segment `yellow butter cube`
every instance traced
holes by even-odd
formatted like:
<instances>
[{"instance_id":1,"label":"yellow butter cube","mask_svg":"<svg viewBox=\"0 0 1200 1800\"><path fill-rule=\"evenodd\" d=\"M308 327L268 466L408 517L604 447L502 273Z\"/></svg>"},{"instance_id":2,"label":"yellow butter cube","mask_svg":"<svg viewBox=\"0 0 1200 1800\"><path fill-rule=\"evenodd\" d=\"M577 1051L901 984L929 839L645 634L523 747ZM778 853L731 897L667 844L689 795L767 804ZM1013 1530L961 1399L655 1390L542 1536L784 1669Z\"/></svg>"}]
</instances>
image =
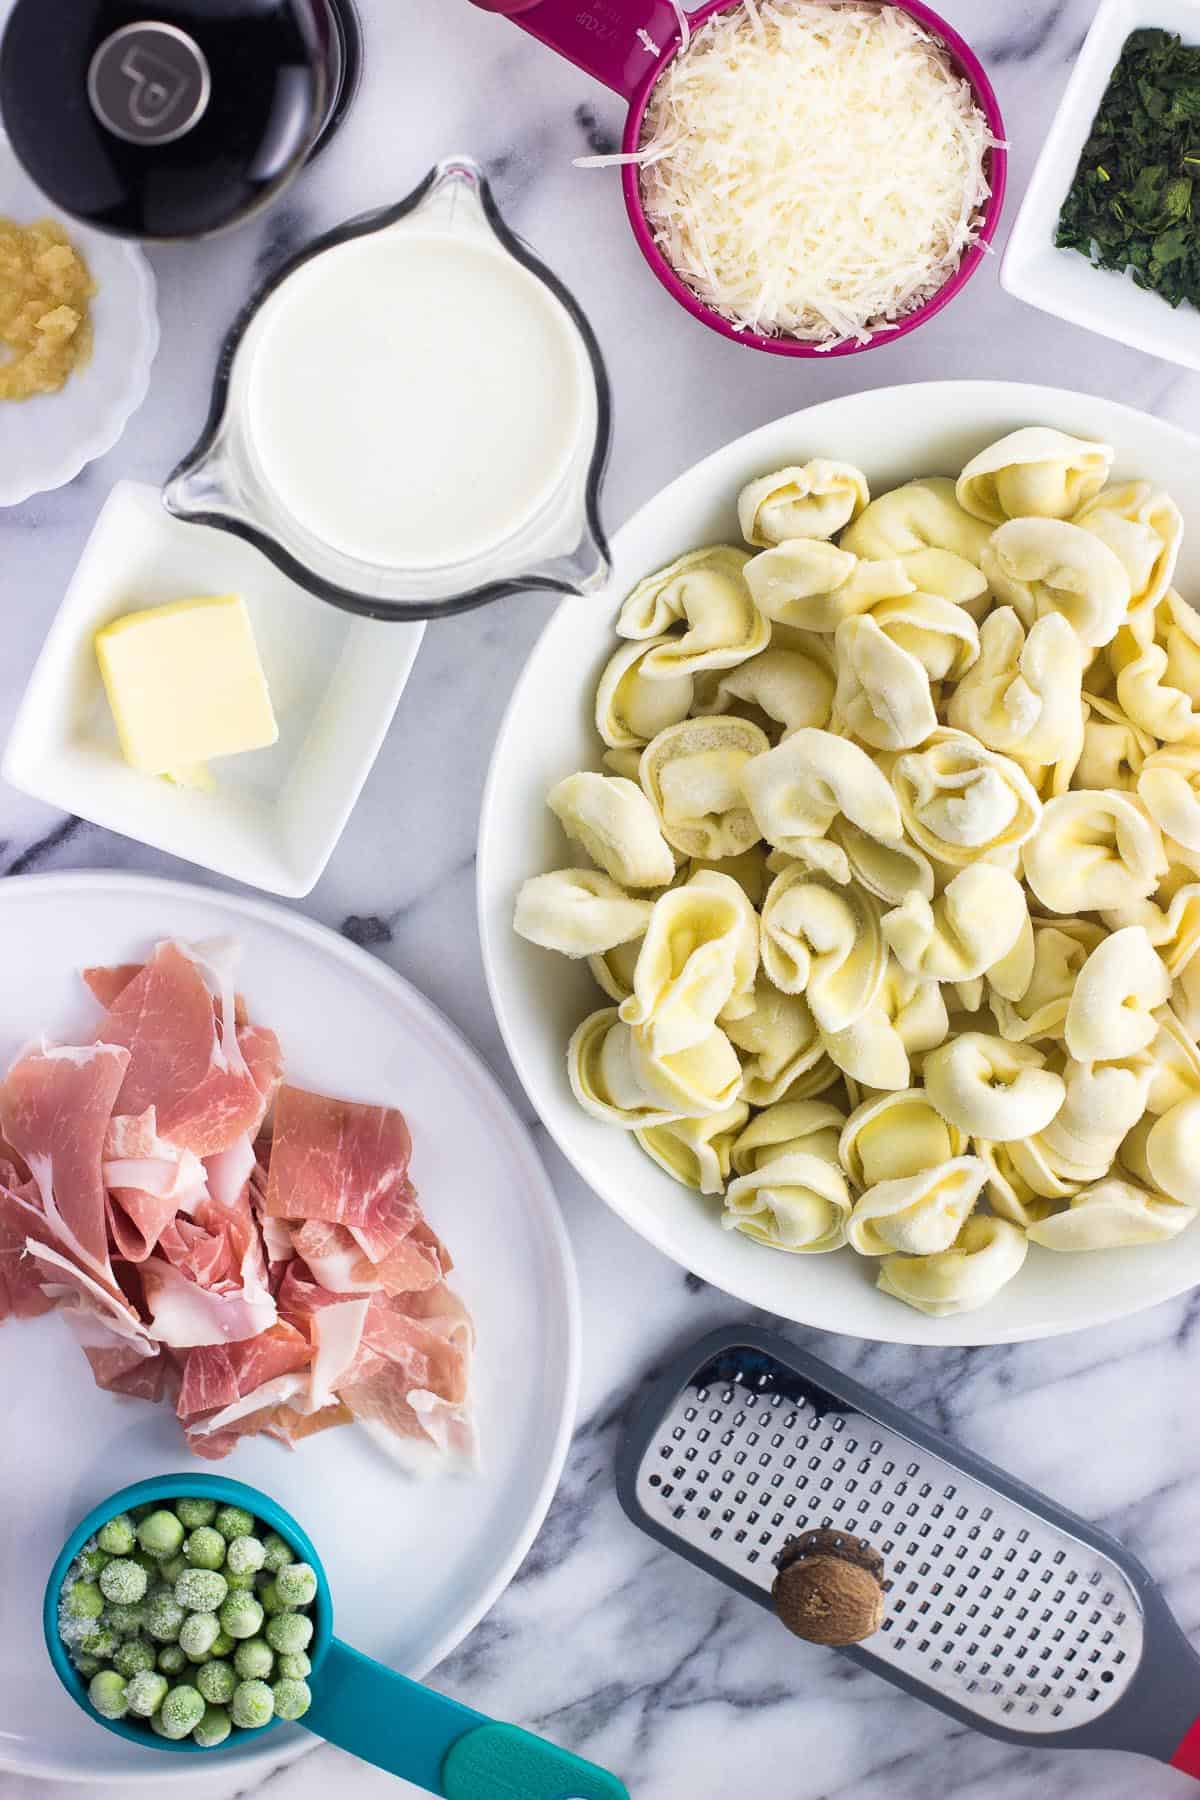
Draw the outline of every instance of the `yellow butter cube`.
<instances>
[{"instance_id":1,"label":"yellow butter cube","mask_svg":"<svg viewBox=\"0 0 1200 1800\"><path fill-rule=\"evenodd\" d=\"M135 768L148 774L177 776L188 785L200 785L200 772L210 759L269 746L278 739L278 729L248 613L239 595L187 599L123 616L96 633L95 650L125 758Z\"/></svg>"}]
</instances>

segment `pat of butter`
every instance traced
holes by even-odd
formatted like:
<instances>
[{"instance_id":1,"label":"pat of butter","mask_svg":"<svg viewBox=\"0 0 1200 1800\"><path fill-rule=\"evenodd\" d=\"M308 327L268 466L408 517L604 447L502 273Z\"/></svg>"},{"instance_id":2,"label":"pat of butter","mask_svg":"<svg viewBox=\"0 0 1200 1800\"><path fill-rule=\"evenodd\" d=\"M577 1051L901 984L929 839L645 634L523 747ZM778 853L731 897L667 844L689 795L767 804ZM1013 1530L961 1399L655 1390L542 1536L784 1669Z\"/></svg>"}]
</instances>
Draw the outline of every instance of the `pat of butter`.
<instances>
[{"instance_id":1,"label":"pat of butter","mask_svg":"<svg viewBox=\"0 0 1200 1800\"><path fill-rule=\"evenodd\" d=\"M169 775L190 786L204 785L203 766L211 759L269 746L277 740L278 730L245 603L236 594L184 600L123 616L96 633L95 649L125 759L135 768L151 775Z\"/></svg>"}]
</instances>

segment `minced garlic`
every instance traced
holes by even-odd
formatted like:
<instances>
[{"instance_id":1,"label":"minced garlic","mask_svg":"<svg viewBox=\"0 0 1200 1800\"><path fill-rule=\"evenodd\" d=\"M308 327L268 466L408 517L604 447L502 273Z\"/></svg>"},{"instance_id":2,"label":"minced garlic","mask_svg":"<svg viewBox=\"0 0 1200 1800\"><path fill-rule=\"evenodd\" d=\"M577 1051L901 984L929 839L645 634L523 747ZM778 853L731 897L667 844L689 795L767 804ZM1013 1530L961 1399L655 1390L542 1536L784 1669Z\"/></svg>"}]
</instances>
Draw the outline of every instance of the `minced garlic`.
<instances>
[{"instance_id":1,"label":"minced garlic","mask_svg":"<svg viewBox=\"0 0 1200 1800\"><path fill-rule=\"evenodd\" d=\"M75 369L85 364L91 354L93 333L88 304L97 290L85 261L58 223L47 218L24 226L0 217L0 346L7 346L8 356L0 356L0 400L19 400L60 390Z\"/></svg>"}]
</instances>

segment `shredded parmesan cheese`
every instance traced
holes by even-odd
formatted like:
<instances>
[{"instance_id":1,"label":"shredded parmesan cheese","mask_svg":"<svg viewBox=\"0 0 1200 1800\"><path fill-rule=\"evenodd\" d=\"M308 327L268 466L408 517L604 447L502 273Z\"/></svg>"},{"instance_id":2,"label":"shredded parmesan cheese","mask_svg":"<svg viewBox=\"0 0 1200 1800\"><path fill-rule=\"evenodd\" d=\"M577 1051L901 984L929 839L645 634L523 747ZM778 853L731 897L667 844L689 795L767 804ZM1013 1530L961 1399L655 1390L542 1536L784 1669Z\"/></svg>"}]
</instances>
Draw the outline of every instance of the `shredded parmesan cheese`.
<instances>
[{"instance_id":1,"label":"shredded parmesan cheese","mask_svg":"<svg viewBox=\"0 0 1200 1800\"><path fill-rule=\"evenodd\" d=\"M743 330L798 338L827 349L889 329L938 291L978 236L989 191L985 157L995 141L967 83L954 71L943 48L897 6L814 0L745 0L742 6L711 16L662 72L647 109L639 160L645 213L664 257L702 302Z\"/></svg>"}]
</instances>

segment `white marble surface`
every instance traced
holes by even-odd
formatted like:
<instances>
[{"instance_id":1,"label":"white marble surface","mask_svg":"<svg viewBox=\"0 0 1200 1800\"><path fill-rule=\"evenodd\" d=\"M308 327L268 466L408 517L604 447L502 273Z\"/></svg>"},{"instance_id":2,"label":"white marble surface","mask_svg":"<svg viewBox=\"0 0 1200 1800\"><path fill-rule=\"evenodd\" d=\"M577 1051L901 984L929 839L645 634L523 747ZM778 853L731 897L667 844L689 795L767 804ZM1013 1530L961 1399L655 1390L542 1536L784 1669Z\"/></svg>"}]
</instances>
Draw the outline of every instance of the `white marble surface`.
<instances>
[{"instance_id":1,"label":"white marble surface","mask_svg":"<svg viewBox=\"0 0 1200 1800\"><path fill-rule=\"evenodd\" d=\"M618 133L619 103L506 25L457 1L365 0L370 72L357 110L326 158L264 219L214 244L155 251L164 337L150 398L116 450L66 489L0 516L1 733L100 503L119 475L159 481L200 428L215 348L233 307L260 273L313 231L408 190L436 157L467 149L488 165L509 218L573 287L590 314L609 361L616 394L616 436L605 510L611 526L707 449L784 411L855 388L944 376L1024 377L1103 392L1186 423L1197 413L1200 379L1027 310L1000 292L993 265L929 328L869 356L817 365L747 355L690 322L649 277L629 237L616 179L570 167L586 138ZM517 1582L437 1680L478 1707L532 1726L622 1772L638 1800L1002 1800L1166 1799L1189 1791L1186 1777L1118 1754L1027 1752L968 1733L834 1656L793 1643L759 1610L643 1540L623 1519L613 1495L610 1464L630 1388L667 1348L740 1312L639 1242L598 1204L539 1134L577 1246L585 1303L586 1353L580 1429L559 1499ZM1200 1467L1194 1424L1199 1303L1185 1298L1122 1325L1048 1343L978 1351L922 1352L795 1334L835 1363L1129 1542L1162 1583L1182 1624L1200 1644L1200 1560L1195 1549ZM484 1052L528 1116L491 1018L474 939L473 850L480 791L491 742L511 683L551 607L545 598L521 598L429 631L396 723L338 852L305 910L356 937L418 982ZM1010 127L1016 203L1095 0L943 0L944 13L969 36L993 74ZM66 867L129 867L193 878L196 872L0 789L0 867L5 872ZM401 1791L384 1776L323 1748L250 1788L216 1769L188 1787L201 1800L270 1793L273 1800L367 1799ZM69 1790L0 1775L0 1800L48 1800ZM19 1527L19 1492L0 1474L6 1528ZM90 1787L94 1800L118 1800L116 1788Z\"/></svg>"}]
</instances>

